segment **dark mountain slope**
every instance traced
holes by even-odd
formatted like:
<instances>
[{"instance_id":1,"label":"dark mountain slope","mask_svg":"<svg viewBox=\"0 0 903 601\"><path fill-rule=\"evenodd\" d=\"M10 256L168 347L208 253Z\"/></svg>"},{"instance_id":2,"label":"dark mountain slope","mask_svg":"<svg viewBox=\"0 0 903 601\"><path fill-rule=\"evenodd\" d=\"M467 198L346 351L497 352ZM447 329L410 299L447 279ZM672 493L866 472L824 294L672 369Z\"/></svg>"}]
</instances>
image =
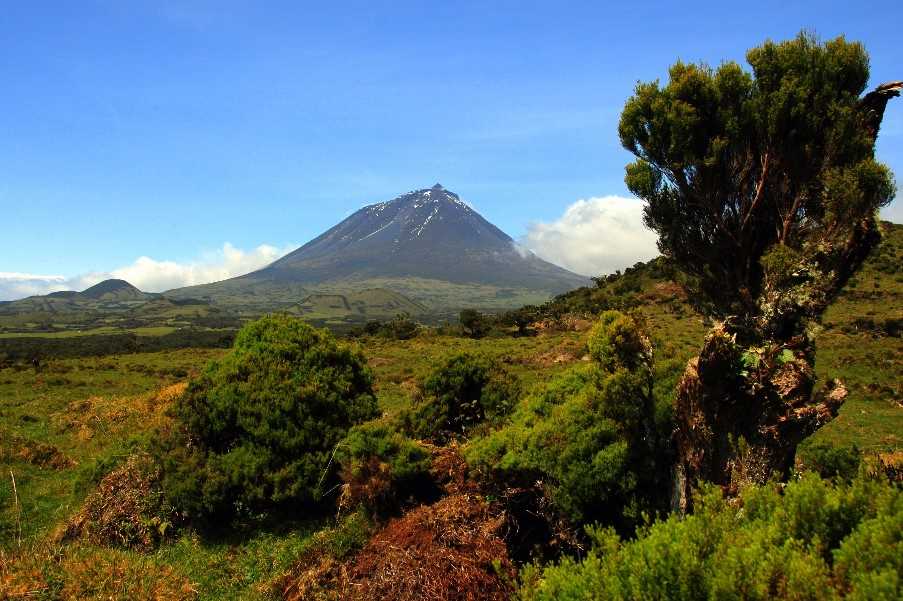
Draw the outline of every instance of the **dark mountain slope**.
<instances>
[{"instance_id":1,"label":"dark mountain slope","mask_svg":"<svg viewBox=\"0 0 903 601\"><path fill-rule=\"evenodd\" d=\"M548 297L586 284L588 279L551 264L518 247L509 236L483 218L456 195L437 184L434 188L412 191L393 200L365 207L308 243L265 268L247 275L213 284L180 289L166 294L178 297L195 296L234 302L244 295L264 296L290 290L299 296L304 291L314 292L369 288L388 288L436 306L487 305L502 299L501 304L516 304L516 299Z\"/></svg>"}]
</instances>

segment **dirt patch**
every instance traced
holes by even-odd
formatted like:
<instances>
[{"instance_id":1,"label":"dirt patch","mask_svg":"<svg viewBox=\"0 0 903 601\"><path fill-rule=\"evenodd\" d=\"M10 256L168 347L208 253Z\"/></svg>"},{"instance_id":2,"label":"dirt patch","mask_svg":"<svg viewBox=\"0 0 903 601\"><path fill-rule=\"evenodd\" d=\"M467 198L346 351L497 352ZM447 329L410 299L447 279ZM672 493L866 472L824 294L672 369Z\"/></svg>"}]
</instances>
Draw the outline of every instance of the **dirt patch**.
<instances>
[{"instance_id":1,"label":"dirt patch","mask_svg":"<svg viewBox=\"0 0 903 601\"><path fill-rule=\"evenodd\" d=\"M568 331L581 332L589 330L593 326L593 321L574 315L565 315L559 318L547 319L530 324L530 328L541 334L550 334L558 332L566 332Z\"/></svg>"},{"instance_id":2,"label":"dirt patch","mask_svg":"<svg viewBox=\"0 0 903 601\"><path fill-rule=\"evenodd\" d=\"M553 365L572 363L580 359L577 355L567 352L559 352L554 350L545 353L541 353L534 356L530 359L530 363L542 367L549 367Z\"/></svg>"}]
</instances>

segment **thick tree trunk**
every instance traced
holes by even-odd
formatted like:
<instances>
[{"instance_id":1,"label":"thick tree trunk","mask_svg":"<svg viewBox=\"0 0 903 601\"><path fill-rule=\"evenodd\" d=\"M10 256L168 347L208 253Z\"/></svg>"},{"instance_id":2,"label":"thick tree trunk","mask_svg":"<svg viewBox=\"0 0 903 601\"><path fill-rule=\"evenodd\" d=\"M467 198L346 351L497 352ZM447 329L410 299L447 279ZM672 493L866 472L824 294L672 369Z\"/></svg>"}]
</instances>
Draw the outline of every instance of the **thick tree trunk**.
<instances>
[{"instance_id":1,"label":"thick tree trunk","mask_svg":"<svg viewBox=\"0 0 903 601\"><path fill-rule=\"evenodd\" d=\"M832 380L823 391L813 395L812 342L803 335L783 344L772 341L743 350L723 323L710 330L700 355L689 362L678 387L676 402L674 443L676 459L673 476L672 510L684 512L690 509L692 489L703 480L722 486L727 494L734 494L744 483L764 483L774 474L785 479L793 467L797 445L806 437L835 417L847 394L842 384Z\"/></svg>"}]
</instances>

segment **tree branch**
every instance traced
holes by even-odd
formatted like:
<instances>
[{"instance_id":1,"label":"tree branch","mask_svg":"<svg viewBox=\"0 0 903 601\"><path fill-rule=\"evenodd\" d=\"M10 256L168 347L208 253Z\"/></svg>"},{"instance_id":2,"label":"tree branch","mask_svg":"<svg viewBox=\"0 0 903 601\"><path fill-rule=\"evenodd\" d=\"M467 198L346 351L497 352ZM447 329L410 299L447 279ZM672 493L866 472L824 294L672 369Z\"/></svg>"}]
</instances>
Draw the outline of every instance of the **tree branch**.
<instances>
[{"instance_id":1,"label":"tree branch","mask_svg":"<svg viewBox=\"0 0 903 601\"><path fill-rule=\"evenodd\" d=\"M757 187L756 194L741 224L741 232L745 230L747 223L760 201L763 195L765 182L769 174L770 160L770 153L766 151L763 161L762 173Z\"/></svg>"}]
</instances>

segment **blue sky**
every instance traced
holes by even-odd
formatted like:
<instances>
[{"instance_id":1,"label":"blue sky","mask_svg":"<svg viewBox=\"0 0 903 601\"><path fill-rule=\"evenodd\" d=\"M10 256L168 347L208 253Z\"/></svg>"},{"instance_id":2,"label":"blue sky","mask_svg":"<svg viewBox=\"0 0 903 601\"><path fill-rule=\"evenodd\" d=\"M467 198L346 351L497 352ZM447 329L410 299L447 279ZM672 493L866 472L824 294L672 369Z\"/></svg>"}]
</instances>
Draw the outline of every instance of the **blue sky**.
<instances>
[{"instance_id":1,"label":"blue sky","mask_svg":"<svg viewBox=\"0 0 903 601\"><path fill-rule=\"evenodd\" d=\"M903 21L903 3L758 2L754 3L552 2L217 2L35 1L5 4L0 22L0 160L0 272L66 275L113 272L143 256L178 265L214 264L233 247L251 255L263 243L280 250L307 241L360 206L440 182L473 204L484 216L518 239L544 224L557 224L577 200L626 195L622 169L631 157L618 146L617 116L637 80L660 78L677 58L719 64L724 58L742 61L746 50L767 38L784 39L806 27L825 39L841 34L864 42L871 55L873 83L903 78L903 52L898 28ZM879 145L879 158L903 175L903 99L890 105ZM899 202L885 213L899 222L903 215Z\"/></svg>"}]
</instances>

